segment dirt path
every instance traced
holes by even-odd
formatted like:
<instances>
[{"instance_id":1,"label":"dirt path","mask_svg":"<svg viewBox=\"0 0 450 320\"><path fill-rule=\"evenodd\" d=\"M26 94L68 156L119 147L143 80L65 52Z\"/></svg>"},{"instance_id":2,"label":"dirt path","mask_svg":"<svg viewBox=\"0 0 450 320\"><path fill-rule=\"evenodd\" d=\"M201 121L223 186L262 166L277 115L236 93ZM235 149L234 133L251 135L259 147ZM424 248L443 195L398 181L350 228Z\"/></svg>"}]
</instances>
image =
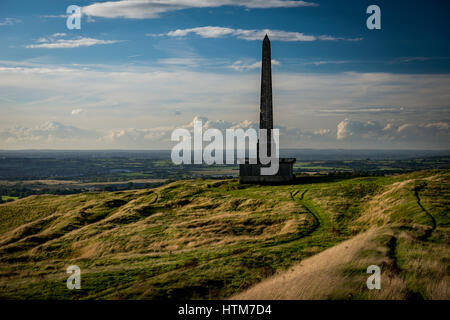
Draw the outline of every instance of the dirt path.
<instances>
[{"instance_id":1,"label":"dirt path","mask_svg":"<svg viewBox=\"0 0 450 320\"><path fill-rule=\"evenodd\" d=\"M314 213L310 208L303 202L304 194L309 190L307 189L301 193L300 197L295 197L299 192L299 190L293 193L291 191L291 197L293 201L298 203L303 207L304 207L307 212L313 217L314 221L314 223L309 233L310 234L317 230L321 225L321 222L319 216Z\"/></svg>"},{"instance_id":2,"label":"dirt path","mask_svg":"<svg viewBox=\"0 0 450 320\"><path fill-rule=\"evenodd\" d=\"M419 238L420 240L425 241L430 237L437 226L437 222L433 215L426 209L424 207L421 202L421 198L420 197L419 192L426 187L426 183L425 183L418 186L414 189L414 193L418 205L422 210L430 219L432 222L432 228L425 231L424 235Z\"/></svg>"},{"instance_id":3,"label":"dirt path","mask_svg":"<svg viewBox=\"0 0 450 320\"><path fill-rule=\"evenodd\" d=\"M285 272L279 274L267 279L245 291L231 297L230 300L263 299L285 299L289 300L306 299L327 299L337 288L344 287L349 277L342 274L341 269L349 263L358 259L359 252L371 246L378 234L375 230L370 230L354 237L313 256L305 259Z\"/></svg>"}]
</instances>

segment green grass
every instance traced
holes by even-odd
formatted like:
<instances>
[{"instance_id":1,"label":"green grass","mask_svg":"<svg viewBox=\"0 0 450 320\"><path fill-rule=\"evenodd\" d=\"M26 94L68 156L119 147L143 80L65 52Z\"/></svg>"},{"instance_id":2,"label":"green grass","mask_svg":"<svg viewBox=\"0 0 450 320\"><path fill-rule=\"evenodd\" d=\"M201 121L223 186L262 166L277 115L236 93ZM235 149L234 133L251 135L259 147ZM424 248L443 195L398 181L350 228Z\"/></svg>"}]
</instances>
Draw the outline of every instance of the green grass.
<instances>
[{"instance_id":1,"label":"green grass","mask_svg":"<svg viewBox=\"0 0 450 320\"><path fill-rule=\"evenodd\" d=\"M1 199L4 201L14 200L12 201L19 199L19 197L9 196L1 196Z\"/></svg>"},{"instance_id":2,"label":"green grass","mask_svg":"<svg viewBox=\"0 0 450 320\"><path fill-rule=\"evenodd\" d=\"M347 177L329 179L313 178L306 183L276 186L241 185L235 180L194 180L178 181L158 188L132 191L89 193L65 196L32 196L19 201L0 205L0 298L79 299L103 299L124 298L143 299L180 298L216 299L229 297L274 274L287 269L306 258L337 244L371 227L382 224L394 227L403 232L410 231L411 237L398 237L397 259L411 292L419 292L422 297L433 298L432 281L422 279L416 265L429 255L438 265L447 262L448 240L445 235L448 227L448 171L429 171L402 175L351 178ZM425 243L425 247L418 246L422 240L417 240L432 223L417 203L413 188L425 181L420 193L422 205L439 221L436 231ZM71 264L80 265L82 272L82 290L69 291L65 286L66 275L65 270ZM390 205L382 215L373 207L384 201ZM442 277L442 269L433 271L430 264L431 278ZM359 273L361 266L356 266L345 272ZM375 251L368 250L365 256L376 255ZM395 185L403 183L397 191ZM441 254L432 254L435 249Z\"/></svg>"}]
</instances>

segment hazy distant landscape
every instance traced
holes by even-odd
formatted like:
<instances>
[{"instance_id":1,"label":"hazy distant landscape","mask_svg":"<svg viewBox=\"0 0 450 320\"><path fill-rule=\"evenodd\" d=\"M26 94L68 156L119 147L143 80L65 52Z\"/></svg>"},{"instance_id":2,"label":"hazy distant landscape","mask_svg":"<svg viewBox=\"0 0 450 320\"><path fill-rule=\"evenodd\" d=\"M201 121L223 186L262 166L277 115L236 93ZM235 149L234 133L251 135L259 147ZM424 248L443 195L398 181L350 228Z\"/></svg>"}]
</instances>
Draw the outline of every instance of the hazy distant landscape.
<instances>
[{"instance_id":1,"label":"hazy distant landscape","mask_svg":"<svg viewBox=\"0 0 450 320\"><path fill-rule=\"evenodd\" d=\"M154 187L173 181L184 179L209 178L219 179L237 177L239 173L238 165L174 165L170 158L170 151L33 151L0 151L0 189L1 201L8 201L34 194L69 194L90 191L114 191ZM334 150L292 149L280 151L282 156L298 158L293 168L295 173L301 175L379 175L433 169L445 169L450 167L450 151L378 150Z\"/></svg>"}]
</instances>

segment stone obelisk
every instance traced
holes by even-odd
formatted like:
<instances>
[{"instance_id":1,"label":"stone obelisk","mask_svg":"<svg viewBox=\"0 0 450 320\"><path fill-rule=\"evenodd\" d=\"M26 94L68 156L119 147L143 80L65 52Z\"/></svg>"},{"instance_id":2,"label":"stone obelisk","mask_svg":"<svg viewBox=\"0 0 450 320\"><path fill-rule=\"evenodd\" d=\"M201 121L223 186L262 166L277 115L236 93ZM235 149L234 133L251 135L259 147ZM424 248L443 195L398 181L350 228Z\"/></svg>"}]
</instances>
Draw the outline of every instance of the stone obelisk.
<instances>
[{"instance_id":1,"label":"stone obelisk","mask_svg":"<svg viewBox=\"0 0 450 320\"><path fill-rule=\"evenodd\" d=\"M272 143L273 116L272 85L271 58L271 52L270 41L267 34L263 40L262 51L261 88L260 99L260 129L266 129L267 131L267 156L270 158L272 154L277 156L275 143L272 151ZM297 160L294 158L278 158L279 169L277 173L273 175L261 175L261 168L268 165L262 163L258 153L262 143L266 143L266 141L259 140L257 147L258 159L257 163L250 161L255 159L245 159L245 163L239 164L239 179L240 183L271 183L275 184L282 183L289 183L295 179L293 172L293 165Z\"/></svg>"},{"instance_id":2,"label":"stone obelisk","mask_svg":"<svg viewBox=\"0 0 450 320\"><path fill-rule=\"evenodd\" d=\"M262 57L261 80L261 85L260 108L260 129L267 129L267 154L269 157L272 153L271 145L271 131L273 128L273 112L272 89L271 59L271 52L270 41L266 33L263 41L262 50Z\"/></svg>"}]
</instances>

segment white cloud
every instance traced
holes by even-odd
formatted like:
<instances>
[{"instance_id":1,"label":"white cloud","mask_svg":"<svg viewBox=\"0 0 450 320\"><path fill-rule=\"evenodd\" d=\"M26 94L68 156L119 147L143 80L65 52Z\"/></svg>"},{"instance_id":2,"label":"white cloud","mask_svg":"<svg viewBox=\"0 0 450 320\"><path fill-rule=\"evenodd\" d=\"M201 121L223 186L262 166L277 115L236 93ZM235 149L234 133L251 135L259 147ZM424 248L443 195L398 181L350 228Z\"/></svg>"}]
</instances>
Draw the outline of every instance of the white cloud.
<instances>
[{"instance_id":1,"label":"white cloud","mask_svg":"<svg viewBox=\"0 0 450 320\"><path fill-rule=\"evenodd\" d=\"M436 60L449 60L450 58L450 57L440 56L442 57L435 56L433 57L402 57L396 58L390 61L389 63L394 64L401 64L418 63Z\"/></svg>"},{"instance_id":2,"label":"white cloud","mask_svg":"<svg viewBox=\"0 0 450 320\"><path fill-rule=\"evenodd\" d=\"M75 71L74 69L63 67L54 67L56 68L48 67L0 67L0 72L2 72L14 74L18 75L20 74L24 75L39 74L43 75L48 74L54 74L71 73Z\"/></svg>"},{"instance_id":3,"label":"white cloud","mask_svg":"<svg viewBox=\"0 0 450 320\"><path fill-rule=\"evenodd\" d=\"M175 143L171 141L171 135L174 130L178 128L184 128L192 132L194 124L194 121L202 121L203 129L206 130L212 128L220 130L225 135L225 130L231 128L241 128L245 130L249 128L257 128L258 125L253 121L245 120L239 122L235 122L223 120L209 120L208 118L201 116L195 116L191 122L177 126L157 126L152 128L140 129L131 128L115 130L109 132L104 136L102 140L113 145L120 147L137 147L141 148L144 145L148 145L151 143L162 143L165 148L170 149Z\"/></svg>"},{"instance_id":4,"label":"white cloud","mask_svg":"<svg viewBox=\"0 0 450 320\"><path fill-rule=\"evenodd\" d=\"M326 129L322 128L320 129L314 130L313 132L314 134L323 136L331 134L332 131L330 129Z\"/></svg>"},{"instance_id":5,"label":"white cloud","mask_svg":"<svg viewBox=\"0 0 450 320\"><path fill-rule=\"evenodd\" d=\"M109 130L87 130L53 121L48 121L35 127L29 128L18 126L0 130L0 148L14 149L27 148L59 148L63 149L86 148L104 149L111 148L138 149L170 149L176 142L171 141L171 133L178 128L186 128L192 133L194 121L202 121L204 130L215 128L221 131L225 136L225 130L241 128L245 130L250 128L258 129L258 122L250 120L233 121L221 120L213 120L200 116L195 116L191 122L179 125L157 126L142 129L132 128ZM389 148L395 146L402 148L447 148L450 135L448 131L450 124L446 122L441 122L417 124L400 124L388 123L384 126L376 121L362 121L346 119L337 125L337 131L323 128L311 131L277 125L274 127L280 129L280 142L282 147L305 147L305 144L320 146L327 145L332 147L367 148Z\"/></svg>"},{"instance_id":6,"label":"white cloud","mask_svg":"<svg viewBox=\"0 0 450 320\"><path fill-rule=\"evenodd\" d=\"M445 131L445 130L449 130L450 123L441 122L437 122L435 123L429 123L425 125L425 128L429 128L434 129Z\"/></svg>"},{"instance_id":7,"label":"white cloud","mask_svg":"<svg viewBox=\"0 0 450 320\"><path fill-rule=\"evenodd\" d=\"M338 64L336 65L345 64L357 63L360 61L350 60L318 60L320 61L305 62L304 65L312 65L317 66L333 64ZM362 41L362 38L361 39Z\"/></svg>"},{"instance_id":8,"label":"white cloud","mask_svg":"<svg viewBox=\"0 0 450 320\"><path fill-rule=\"evenodd\" d=\"M257 40L262 40L267 33L271 40L290 42L306 41L307 42L319 40L326 41L336 41L340 40L349 41L359 41L364 38L349 38L326 36L320 36L306 35L300 32L294 32L279 30L264 29L260 30L248 29L234 29L225 27L209 26L203 26L205 27L200 27L184 29L179 29L171 31L166 34L161 34L157 35L153 34L148 34L148 36L159 36L166 35L172 37L184 37L191 33L196 34L204 38L219 38L227 36L233 36L239 39L252 41Z\"/></svg>"},{"instance_id":9,"label":"white cloud","mask_svg":"<svg viewBox=\"0 0 450 320\"><path fill-rule=\"evenodd\" d=\"M192 8L208 8L226 6L238 6L251 9L262 8L283 8L313 6L317 6L317 4L312 2L285 0L250 0L246 1L236 0L204 0L200 1L196 0L124 0L120 1L114 1L100 2L89 5L82 8L82 13L89 16L109 18L122 18L137 19L158 18L162 13Z\"/></svg>"},{"instance_id":10,"label":"white cloud","mask_svg":"<svg viewBox=\"0 0 450 320\"><path fill-rule=\"evenodd\" d=\"M314 131L302 130L295 127L287 127L276 123L275 128L280 130L280 143L282 148L295 147L299 147L299 141L303 144L316 144L319 142L329 142L333 143L337 141L331 129L321 129ZM161 130L157 128L152 129L160 133L159 137L163 137L166 142L165 147L174 145L175 143L170 140L170 135L173 129L178 128L184 128L188 130L192 133L194 121L202 121L204 131L208 129L217 129L222 132L223 136L226 136L225 129L241 129L246 130L251 128L257 130L259 127L259 122L252 120L241 120L237 121L217 120L211 120L203 116L195 116L191 122L177 127L162 127ZM126 143L131 143L131 141L126 141ZM152 136L155 136L154 132Z\"/></svg>"},{"instance_id":11,"label":"white cloud","mask_svg":"<svg viewBox=\"0 0 450 320\"><path fill-rule=\"evenodd\" d=\"M190 122L176 126L172 125L168 126L156 126L152 128L140 129L131 128L115 130L107 132L99 141L105 143L109 146L119 148L142 148L143 146L158 145L165 149L169 149L177 143L170 140L173 130L180 128L188 129L193 135L194 121L202 121L202 126L204 131L208 129L219 129L225 138L225 129L236 129L240 128L244 130L251 129L258 129L259 125L256 121L248 120L235 121L219 120L211 120L203 116L195 116ZM306 137L310 138L316 136L313 132L303 133L295 128L287 128L283 126L277 126L284 141L290 140L294 141L299 139L299 137Z\"/></svg>"},{"instance_id":12,"label":"white cloud","mask_svg":"<svg viewBox=\"0 0 450 320\"><path fill-rule=\"evenodd\" d=\"M72 126L65 125L59 122L53 121L48 121L35 127L29 128L17 126L0 131L0 140L3 140L2 147L18 148L68 148L73 147L67 142L75 142L80 141L83 143L72 145L75 146L79 146L86 145L86 141L98 139L99 137L97 132L90 130L82 129Z\"/></svg>"},{"instance_id":13,"label":"white cloud","mask_svg":"<svg viewBox=\"0 0 450 320\"><path fill-rule=\"evenodd\" d=\"M258 69L261 68L261 63L260 61L258 62L247 63L240 60L239 60L235 62L230 66L228 67L230 68L237 71L246 71L254 69ZM271 60L272 66L279 66L280 64L280 62L274 59Z\"/></svg>"},{"instance_id":14,"label":"white cloud","mask_svg":"<svg viewBox=\"0 0 450 320\"><path fill-rule=\"evenodd\" d=\"M346 140L353 143L357 142L361 143L379 142L384 143L388 142L389 144L396 143L400 146L409 146L413 145L420 146L424 148L449 147L450 132L448 131L450 124L446 122L420 123L387 123L383 125L379 122L370 120L364 121L345 119L338 124L336 138L339 140Z\"/></svg>"},{"instance_id":15,"label":"white cloud","mask_svg":"<svg viewBox=\"0 0 450 320\"><path fill-rule=\"evenodd\" d=\"M396 127L391 125L389 132L395 132L401 139L408 139L421 140L425 138L433 141L434 142L439 139L445 139L445 141L449 141L450 135L449 128L450 124L446 122L434 122L430 123L424 123L420 124L410 123L404 124Z\"/></svg>"},{"instance_id":16,"label":"white cloud","mask_svg":"<svg viewBox=\"0 0 450 320\"><path fill-rule=\"evenodd\" d=\"M355 136L359 138L364 135L376 134L384 128L380 124L374 121L361 122L359 121L352 121L349 119L345 119L338 124L337 129L337 139L340 140L347 139Z\"/></svg>"},{"instance_id":17,"label":"white cloud","mask_svg":"<svg viewBox=\"0 0 450 320\"><path fill-rule=\"evenodd\" d=\"M327 41L341 41L339 40L346 41L360 41L364 39L362 37L352 38L337 37L333 36L325 35L320 35L322 36L318 36L319 41L320 40Z\"/></svg>"},{"instance_id":18,"label":"white cloud","mask_svg":"<svg viewBox=\"0 0 450 320\"><path fill-rule=\"evenodd\" d=\"M71 115L77 115L81 114L84 110L80 108L76 109L74 109L71 111Z\"/></svg>"},{"instance_id":19,"label":"white cloud","mask_svg":"<svg viewBox=\"0 0 450 320\"><path fill-rule=\"evenodd\" d=\"M201 36L205 38L218 38L226 35L230 35L235 33L235 30L230 28L220 27L208 26L206 27L202 27L183 29L178 29L174 31L171 31L166 34L169 36L176 37L180 36L180 37L188 35L190 33L194 33Z\"/></svg>"},{"instance_id":20,"label":"white cloud","mask_svg":"<svg viewBox=\"0 0 450 320\"><path fill-rule=\"evenodd\" d=\"M21 22L21 20L16 18L5 18L5 20L4 18L2 22L0 19L0 26L11 26Z\"/></svg>"},{"instance_id":21,"label":"white cloud","mask_svg":"<svg viewBox=\"0 0 450 320\"><path fill-rule=\"evenodd\" d=\"M319 110L320 113L329 114L365 114L388 113L400 113L406 110L402 107L386 106L359 106L361 107L351 108L339 108L327 109Z\"/></svg>"},{"instance_id":22,"label":"white cloud","mask_svg":"<svg viewBox=\"0 0 450 320\"><path fill-rule=\"evenodd\" d=\"M0 62L0 111L4 116L0 118L0 128L6 128L14 123L31 128L35 123L55 119L61 122L103 132L115 132L120 136L119 130L170 127L188 124L195 115L206 115L210 118L236 123L246 119L253 122L258 121L260 76L249 72L233 72L217 73L209 71L194 71L184 67L144 67L95 65L57 66L12 62ZM298 135L287 143L283 143L283 147L337 148L342 147L363 148L368 145L381 148L400 147L406 148L441 147L448 146L450 139L442 135L450 120L448 115L450 96L450 75L440 74L415 74L363 73L309 74L279 71L273 73L274 124L287 127L291 137ZM141 148L167 148L167 143L140 139ZM83 108L89 117L71 116L71 110ZM337 125L346 118L363 124L344 123L338 133ZM6 147L32 147L17 140ZM424 131L429 138L435 132L440 132L440 136L432 141L421 136ZM102 142L93 147L115 147ZM147 137L156 136L158 132L150 131ZM255 61L240 60L251 66ZM366 124L369 119L379 124ZM85 145L93 144L86 140ZM174 109L178 114L175 118Z\"/></svg>"},{"instance_id":23,"label":"white cloud","mask_svg":"<svg viewBox=\"0 0 450 320\"><path fill-rule=\"evenodd\" d=\"M185 66L194 67L200 65L200 64L203 60L199 58L164 58L162 59L158 59L157 62L158 64L169 65Z\"/></svg>"},{"instance_id":24,"label":"white cloud","mask_svg":"<svg viewBox=\"0 0 450 320\"><path fill-rule=\"evenodd\" d=\"M36 41L38 44L27 45L26 48L46 48L50 49L61 48L69 48L86 47L97 45L112 44L117 43L122 41L120 40L104 40L92 38L84 37L79 37L75 39L61 39L59 38L67 35L63 33L56 33L48 38L40 38Z\"/></svg>"},{"instance_id":25,"label":"white cloud","mask_svg":"<svg viewBox=\"0 0 450 320\"><path fill-rule=\"evenodd\" d=\"M67 149L80 148L90 148L94 147L98 149L105 148L145 149L154 147L166 149L170 149L176 142L171 141L171 135L174 130L178 128L184 128L188 130L193 134L194 121L202 121L203 126L203 130L212 129L219 129L225 137L225 129L236 129L240 128L246 130L250 128L258 129L258 123L250 120L235 121L219 120L211 120L202 116L195 116L190 122L181 125L157 126L150 128L136 129L138 128L129 128L110 130L89 130L83 129L53 121L48 121L35 127L29 128L18 126L0 130L0 148L25 148L29 147L38 148L63 148ZM300 130L293 128L289 129L282 126L278 126L284 139L291 139L295 140L302 136ZM309 138L316 133L305 133Z\"/></svg>"},{"instance_id":26,"label":"white cloud","mask_svg":"<svg viewBox=\"0 0 450 320\"><path fill-rule=\"evenodd\" d=\"M62 14L58 15L43 15L39 17L46 18L66 18L70 15L65 14Z\"/></svg>"}]
</instances>

